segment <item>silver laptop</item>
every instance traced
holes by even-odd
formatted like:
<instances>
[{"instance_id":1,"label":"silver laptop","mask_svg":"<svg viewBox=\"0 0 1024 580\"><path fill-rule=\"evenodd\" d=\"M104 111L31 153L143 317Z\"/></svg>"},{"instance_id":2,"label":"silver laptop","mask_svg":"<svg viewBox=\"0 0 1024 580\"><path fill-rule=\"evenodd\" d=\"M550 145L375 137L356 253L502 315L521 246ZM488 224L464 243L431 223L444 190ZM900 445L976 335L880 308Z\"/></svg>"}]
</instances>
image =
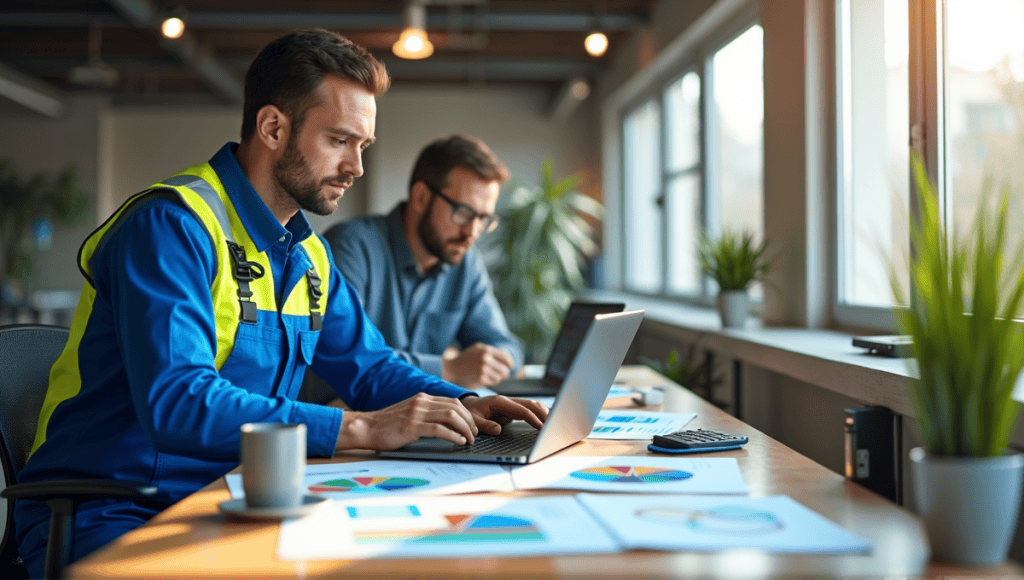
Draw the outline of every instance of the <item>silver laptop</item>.
<instances>
[{"instance_id":1,"label":"silver laptop","mask_svg":"<svg viewBox=\"0 0 1024 580\"><path fill-rule=\"evenodd\" d=\"M573 302L567 311L547 362L544 375L540 378L510 378L488 387L500 394L510 396L555 396L561 388L569 369L577 354L583 339L595 315L605 313L623 311L626 306L622 303Z\"/></svg>"},{"instance_id":2,"label":"silver laptop","mask_svg":"<svg viewBox=\"0 0 1024 580\"><path fill-rule=\"evenodd\" d=\"M378 453L382 457L471 462L521 464L531 463L582 440L590 434L620 366L643 318L643 309L618 313L609 313L596 315L584 338L542 429L538 431L523 421L516 421L505 427L500 436L492 436L481 433L473 444L462 446L437 438L423 438L397 450Z\"/></svg>"}]
</instances>

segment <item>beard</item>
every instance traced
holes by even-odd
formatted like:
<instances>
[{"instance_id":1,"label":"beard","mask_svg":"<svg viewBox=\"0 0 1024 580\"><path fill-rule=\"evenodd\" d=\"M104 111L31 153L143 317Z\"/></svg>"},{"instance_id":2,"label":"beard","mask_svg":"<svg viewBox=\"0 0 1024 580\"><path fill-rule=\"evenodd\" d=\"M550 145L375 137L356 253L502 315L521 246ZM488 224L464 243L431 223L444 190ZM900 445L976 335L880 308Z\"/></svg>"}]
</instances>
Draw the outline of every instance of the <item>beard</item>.
<instances>
[{"instance_id":1,"label":"beard","mask_svg":"<svg viewBox=\"0 0 1024 580\"><path fill-rule=\"evenodd\" d=\"M457 244L465 244L469 238L464 236L443 240L436 228L429 219L435 198L431 198L427 210L421 217L417 230L421 240L428 252L442 261L451 265L459 265L464 257L468 247L464 250L457 247L451 247Z\"/></svg>"},{"instance_id":2,"label":"beard","mask_svg":"<svg viewBox=\"0 0 1024 580\"><path fill-rule=\"evenodd\" d=\"M332 204L323 190L324 185L334 184L350 186L354 178L350 175L331 176L317 181L309 164L298 148L294 133L289 139L284 155L274 166L273 171L274 177L281 189L296 201L300 208L318 215L326 216L334 212L337 208L337 201Z\"/></svg>"}]
</instances>

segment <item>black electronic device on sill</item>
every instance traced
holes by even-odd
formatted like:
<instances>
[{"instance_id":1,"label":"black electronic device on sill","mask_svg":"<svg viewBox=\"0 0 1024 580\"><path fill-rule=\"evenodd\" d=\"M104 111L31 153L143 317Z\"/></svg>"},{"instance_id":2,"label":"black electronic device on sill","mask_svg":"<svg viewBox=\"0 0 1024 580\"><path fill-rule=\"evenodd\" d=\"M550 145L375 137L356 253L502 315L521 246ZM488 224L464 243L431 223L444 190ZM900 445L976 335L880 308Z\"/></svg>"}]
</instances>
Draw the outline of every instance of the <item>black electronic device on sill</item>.
<instances>
[{"instance_id":1,"label":"black electronic device on sill","mask_svg":"<svg viewBox=\"0 0 1024 580\"><path fill-rule=\"evenodd\" d=\"M913 357L913 342L911 337L907 335L889 335L887 336L874 336L854 337L852 341L853 346L865 348L869 349L872 353L893 358Z\"/></svg>"}]
</instances>

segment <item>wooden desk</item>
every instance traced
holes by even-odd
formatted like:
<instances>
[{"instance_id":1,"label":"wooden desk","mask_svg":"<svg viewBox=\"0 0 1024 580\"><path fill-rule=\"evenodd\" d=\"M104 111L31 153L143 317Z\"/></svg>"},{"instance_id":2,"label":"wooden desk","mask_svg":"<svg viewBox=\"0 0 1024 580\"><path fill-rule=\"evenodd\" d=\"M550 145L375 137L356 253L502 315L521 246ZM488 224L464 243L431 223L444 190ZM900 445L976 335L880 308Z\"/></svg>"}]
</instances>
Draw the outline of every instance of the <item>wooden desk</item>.
<instances>
[{"instance_id":1,"label":"wooden desk","mask_svg":"<svg viewBox=\"0 0 1024 580\"><path fill-rule=\"evenodd\" d=\"M74 579L128 578L477 578L672 578L693 577L754 578L812 576L817 577L1020 576L1021 570L1013 565L975 570L940 564L929 565L928 543L921 522L911 513L801 455L712 406L690 392L673 385L666 392L664 410L676 412L695 412L699 415L687 428L714 428L747 435L751 440L743 449L719 455L736 457L752 497L785 494L870 541L875 548L869 556L780 555L738 550L714 554L631 551L615 555L461 559L326 561L290 562L275 559L278 525L230 521L218 512L218 504L230 498L222 478L160 514L149 523L72 566L67 573ZM587 440L560 453L590 455L647 455L646 442ZM669 384L665 378L643 367L623 367L618 379L632 385ZM371 454L349 453L331 460L340 462L367 459Z\"/></svg>"}]
</instances>

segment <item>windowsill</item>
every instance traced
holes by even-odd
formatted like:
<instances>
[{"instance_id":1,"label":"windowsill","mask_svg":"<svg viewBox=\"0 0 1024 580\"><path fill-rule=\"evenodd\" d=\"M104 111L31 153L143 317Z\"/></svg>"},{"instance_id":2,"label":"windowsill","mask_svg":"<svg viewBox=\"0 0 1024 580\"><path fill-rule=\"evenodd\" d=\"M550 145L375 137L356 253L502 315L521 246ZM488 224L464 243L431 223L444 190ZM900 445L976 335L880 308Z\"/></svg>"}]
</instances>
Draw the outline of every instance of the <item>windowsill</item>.
<instances>
[{"instance_id":1,"label":"windowsill","mask_svg":"<svg viewBox=\"0 0 1024 580\"><path fill-rule=\"evenodd\" d=\"M852 334L837 331L787 327L765 327L752 316L745 329L723 329L716 309L698 307L620 292L592 290L587 293L589 298L624 302L629 309L641 308L645 310L644 326L647 330L681 342L693 343L720 356L731 358L829 390L871 405L880 405L906 416L913 417L914 413L907 379L917 376L916 360L912 359L896 359L870 354L864 349L852 346Z\"/></svg>"}]
</instances>

